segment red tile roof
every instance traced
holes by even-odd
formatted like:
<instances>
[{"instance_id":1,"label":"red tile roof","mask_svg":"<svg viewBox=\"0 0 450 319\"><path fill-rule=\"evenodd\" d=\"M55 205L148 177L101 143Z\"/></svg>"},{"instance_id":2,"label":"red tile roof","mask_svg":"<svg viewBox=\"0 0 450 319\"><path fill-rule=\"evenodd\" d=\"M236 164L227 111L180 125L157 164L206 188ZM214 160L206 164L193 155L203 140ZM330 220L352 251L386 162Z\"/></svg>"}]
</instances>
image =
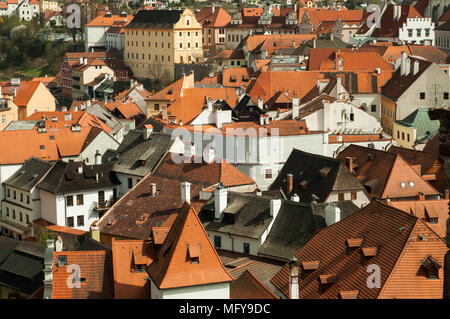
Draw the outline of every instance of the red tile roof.
<instances>
[{"instance_id":1,"label":"red tile roof","mask_svg":"<svg viewBox=\"0 0 450 319\"><path fill-rule=\"evenodd\" d=\"M99 15L84 26L89 27L104 27L111 26L116 23L120 21L130 21L134 18L133 17L132 15L127 15L124 17L119 16L121 15L111 15L111 17L107 17L105 16Z\"/></svg>"},{"instance_id":2,"label":"red tile roof","mask_svg":"<svg viewBox=\"0 0 450 319\"><path fill-rule=\"evenodd\" d=\"M185 203L179 212L177 217L168 234L159 252L158 257L147 269L150 278L159 289L165 289L228 282L232 281L233 277L229 274L223 265L219 257L199 219L196 212L189 204ZM192 262L193 258L198 258L198 262Z\"/></svg>"},{"instance_id":3,"label":"red tile roof","mask_svg":"<svg viewBox=\"0 0 450 319\"><path fill-rule=\"evenodd\" d=\"M111 251L62 251L53 253L53 276L52 299L109 299L113 298L113 277ZM76 264L80 270L79 274L81 282L79 288L69 288L67 282L73 271L68 270L68 266ZM58 267L56 261L59 256L67 256L67 265L61 265Z\"/></svg>"},{"instance_id":4,"label":"red tile roof","mask_svg":"<svg viewBox=\"0 0 450 319\"><path fill-rule=\"evenodd\" d=\"M69 227L62 226L58 225L56 225L45 220L45 219L40 218L33 221L33 224L36 224L40 226L44 227L49 230L56 233L63 233L75 235L80 236L84 236L89 232Z\"/></svg>"},{"instance_id":5,"label":"red tile roof","mask_svg":"<svg viewBox=\"0 0 450 319\"><path fill-rule=\"evenodd\" d=\"M41 83L42 82L36 81L21 81L19 86L14 86L9 83L11 82L0 82L0 86L2 87L3 94L14 94L14 88L16 91L16 95L14 98L14 103L19 107L23 106L27 106L33 96Z\"/></svg>"},{"instance_id":6,"label":"red tile roof","mask_svg":"<svg viewBox=\"0 0 450 319\"><path fill-rule=\"evenodd\" d=\"M214 6L214 13L211 7L205 7L195 14L196 20L204 26L202 27L223 27L227 25L231 21L231 17L226 10L218 6Z\"/></svg>"},{"instance_id":7,"label":"red tile roof","mask_svg":"<svg viewBox=\"0 0 450 319\"><path fill-rule=\"evenodd\" d=\"M420 263L430 255L442 264L444 256L447 250L444 240L434 233L425 223L413 216L381 203L376 200L365 207L346 218L319 231L295 256L299 262L314 260L320 260L318 269L299 277L299 299L334 299L342 297L342 292L358 290L360 299L390 298L442 298L442 278L435 280L430 280L425 277ZM361 248L351 249L346 252L345 241L349 238L360 238L364 238L362 247L377 247L377 254L362 262ZM270 280L284 295L289 296L289 265L287 264ZM381 288L370 288L367 284L369 264L375 264L381 268L380 277ZM327 275L337 275L337 279L332 283L320 287L318 277ZM423 240L419 240L419 235L423 235Z\"/></svg>"},{"instance_id":8,"label":"red tile roof","mask_svg":"<svg viewBox=\"0 0 450 319\"><path fill-rule=\"evenodd\" d=\"M251 271L247 270L239 276L239 278L232 282L230 286L230 299L279 299L263 284L253 275Z\"/></svg>"}]
</instances>

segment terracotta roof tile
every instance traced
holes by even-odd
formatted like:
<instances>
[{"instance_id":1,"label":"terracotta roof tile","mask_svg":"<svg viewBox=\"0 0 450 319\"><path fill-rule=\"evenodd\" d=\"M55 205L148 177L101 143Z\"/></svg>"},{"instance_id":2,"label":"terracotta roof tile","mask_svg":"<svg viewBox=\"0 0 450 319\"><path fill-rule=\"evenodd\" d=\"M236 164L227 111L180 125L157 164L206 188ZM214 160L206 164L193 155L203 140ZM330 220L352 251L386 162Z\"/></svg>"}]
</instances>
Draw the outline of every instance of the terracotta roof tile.
<instances>
[{"instance_id":1,"label":"terracotta roof tile","mask_svg":"<svg viewBox=\"0 0 450 319\"><path fill-rule=\"evenodd\" d=\"M159 289L164 289L233 281L233 277L227 272L215 250L194 209L185 203L179 212L177 218L171 228L160 250L157 260L152 263L147 269L148 273L152 280ZM189 246L200 246L198 258L186 258Z\"/></svg>"},{"instance_id":2,"label":"terracotta roof tile","mask_svg":"<svg viewBox=\"0 0 450 319\"><path fill-rule=\"evenodd\" d=\"M245 269L245 272L240 275L239 278L232 282L230 286L230 299L279 299L263 284L253 275L251 271Z\"/></svg>"},{"instance_id":3,"label":"terracotta roof tile","mask_svg":"<svg viewBox=\"0 0 450 319\"><path fill-rule=\"evenodd\" d=\"M62 251L53 253L53 276L52 299L109 299L113 298L113 281L112 260L111 251ZM68 279L73 273L68 270L68 266L75 264L80 267L80 288L69 288L67 284ZM57 266L57 259L61 256L66 256L66 265Z\"/></svg>"},{"instance_id":4,"label":"terracotta roof tile","mask_svg":"<svg viewBox=\"0 0 450 319\"><path fill-rule=\"evenodd\" d=\"M86 27L104 27L111 26L116 23L120 21L132 21L134 16L130 15L125 16L127 17L122 17L119 15L111 15L111 17L108 17L100 15L98 16L97 16L92 20L88 23L87 22Z\"/></svg>"},{"instance_id":5,"label":"terracotta roof tile","mask_svg":"<svg viewBox=\"0 0 450 319\"><path fill-rule=\"evenodd\" d=\"M40 218L33 221L33 224L36 224L46 228L47 229L56 233L63 233L75 235L79 236L83 236L87 234L89 232L69 227L62 226L58 225L56 225L45 220L45 219Z\"/></svg>"}]
</instances>

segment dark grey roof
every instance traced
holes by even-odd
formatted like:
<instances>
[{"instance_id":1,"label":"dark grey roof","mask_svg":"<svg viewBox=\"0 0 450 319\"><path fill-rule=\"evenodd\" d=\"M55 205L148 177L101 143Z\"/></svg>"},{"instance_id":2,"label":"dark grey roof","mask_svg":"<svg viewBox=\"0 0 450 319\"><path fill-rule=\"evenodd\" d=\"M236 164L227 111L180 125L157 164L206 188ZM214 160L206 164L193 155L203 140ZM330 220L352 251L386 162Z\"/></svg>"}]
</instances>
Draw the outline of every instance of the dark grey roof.
<instances>
[{"instance_id":1,"label":"dark grey roof","mask_svg":"<svg viewBox=\"0 0 450 319\"><path fill-rule=\"evenodd\" d=\"M310 240L319 229L312 211L310 204L282 200L281 208L267 237L260 249L258 254L262 255L288 260L301 248Z\"/></svg>"},{"instance_id":2,"label":"dark grey roof","mask_svg":"<svg viewBox=\"0 0 450 319\"><path fill-rule=\"evenodd\" d=\"M174 24L178 22L183 11L181 10L140 10L133 19L125 28L154 28L165 29L172 28Z\"/></svg>"},{"instance_id":3,"label":"dark grey roof","mask_svg":"<svg viewBox=\"0 0 450 319\"><path fill-rule=\"evenodd\" d=\"M95 116L102 121L106 125L111 128L113 133L115 133L119 131L123 126L121 122L104 107L100 104L99 103L95 103L90 106L91 107L86 108L86 111L90 114Z\"/></svg>"},{"instance_id":4,"label":"dark grey roof","mask_svg":"<svg viewBox=\"0 0 450 319\"><path fill-rule=\"evenodd\" d=\"M170 149L174 142L169 135L155 132L152 133L148 140L144 140L142 130L131 130L125 137L123 141L111 158L113 165L113 171L120 173L129 174L142 177L153 171Z\"/></svg>"},{"instance_id":5,"label":"dark grey roof","mask_svg":"<svg viewBox=\"0 0 450 319\"><path fill-rule=\"evenodd\" d=\"M68 163L61 161L56 162L47 175L37 186L39 188L55 194L83 191L95 189L111 188L121 184L112 170L112 163L93 165L86 165L82 162L74 162ZM82 173L78 173L78 167L82 167Z\"/></svg>"},{"instance_id":6,"label":"dark grey roof","mask_svg":"<svg viewBox=\"0 0 450 319\"><path fill-rule=\"evenodd\" d=\"M223 212L223 216L219 221L209 218L214 215L214 196L201 208L201 217L204 228L208 231L214 231L232 234L256 239L260 237L269 225L273 218L270 215L270 198L254 195L229 192L227 198L227 206ZM227 218L230 214L234 216L234 223Z\"/></svg>"},{"instance_id":7,"label":"dark grey roof","mask_svg":"<svg viewBox=\"0 0 450 319\"><path fill-rule=\"evenodd\" d=\"M345 200L332 203L339 208L341 212L340 219L344 219L360 209L357 205L356 205L350 200ZM316 222L319 228L323 228L326 227L325 220L325 207L330 203L311 203L312 211L316 219Z\"/></svg>"},{"instance_id":8,"label":"dark grey roof","mask_svg":"<svg viewBox=\"0 0 450 319\"><path fill-rule=\"evenodd\" d=\"M282 188L287 196L291 196L293 194L297 194L302 202L309 202L313 200L313 194L318 197L317 202L324 202L332 191L351 190L365 190L356 178L340 160L332 158L305 152L295 149L294 148L288 159L284 165L276 179L270 187L273 190ZM287 174L293 174L293 191L289 195L286 190L286 182ZM327 170L326 174L322 175L320 170Z\"/></svg>"},{"instance_id":9,"label":"dark grey roof","mask_svg":"<svg viewBox=\"0 0 450 319\"><path fill-rule=\"evenodd\" d=\"M111 251L112 249L111 247L96 240L89 238L81 244L78 248L77 250L80 251L97 251L102 250L100 251L107 250Z\"/></svg>"},{"instance_id":10,"label":"dark grey roof","mask_svg":"<svg viewBox=\"0 0 450 319\"><path fill-rule=\"evenodd\" d=\"M47 172L52 166L50 163L34 157L29 158L31 159L26 160L22 167L8 179L4 183L4 184L27 191L30 191L40 180Z\"/></svg>"},{"instance_id":11,"label":"dark grey roof","mask_svg":"<svg viewBox=\"0 0 450 319\"><path fill-rule=\"evenodd\" d=\"M1 246L0 253L0 266L6 258L14 251L16 247L20 242L15 240L8 237L2 236L0 234L0 248Z\"/></svg>"},{"instance_id":12,"label":"dark grey roof","mask_svg":"<svg viewBox=\"0 0 450 319\"><path fill-rule=\"evenodd\" d=\"M310 49L314 47L314 40L315 40L315 48L347 48L348 44L338 38L334 38L333 40L329 39L315 39L311 40L308 41L299 46L299 51L298 49L296 53L299 55L308 56L310 55Z\"/></svg>"}]
</instances>

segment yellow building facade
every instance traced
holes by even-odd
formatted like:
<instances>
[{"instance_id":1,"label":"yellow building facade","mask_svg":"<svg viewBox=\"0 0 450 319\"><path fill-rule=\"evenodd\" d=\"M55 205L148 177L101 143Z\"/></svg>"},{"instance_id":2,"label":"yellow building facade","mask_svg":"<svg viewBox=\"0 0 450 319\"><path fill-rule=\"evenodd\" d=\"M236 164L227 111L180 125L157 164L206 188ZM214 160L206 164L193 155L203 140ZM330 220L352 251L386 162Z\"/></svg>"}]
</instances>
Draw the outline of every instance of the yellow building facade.
<instances>
[{"instance_id":1,"label":"yellow building facade","mask_svg":"<svg viewBox=\"0 0 450 319\"><path fill-rule=\"evenodd\" d=\"M124 38L124 61L126 65L130 67L137 78L159 79L164 78L169 81L173 81L175 72L175 64L199 63L203 61L202 40L202 26L197 21L193 12L188 9L182 10L144 10L140 11L125 29Z\"/></svg>"}]
</instances>

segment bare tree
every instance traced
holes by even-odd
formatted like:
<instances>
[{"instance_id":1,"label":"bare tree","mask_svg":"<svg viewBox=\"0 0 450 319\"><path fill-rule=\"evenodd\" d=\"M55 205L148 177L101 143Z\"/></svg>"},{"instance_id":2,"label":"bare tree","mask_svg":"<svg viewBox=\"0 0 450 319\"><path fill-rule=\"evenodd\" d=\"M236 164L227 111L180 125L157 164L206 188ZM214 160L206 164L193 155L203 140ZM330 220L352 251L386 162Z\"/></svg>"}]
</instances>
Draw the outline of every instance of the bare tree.
<instances>
[{"instance_id":1,"label":"bare tree","mask_svg":"<svg viewBox=\"0 0 450 319\"><path fill-rule=\"evenodd\" d=\"M158 88L162 88L166 86L170 83L170 74L167 68L161 62L157 61L155 61L150 65L148 73Z\"/></svg>"}]
</instances>

